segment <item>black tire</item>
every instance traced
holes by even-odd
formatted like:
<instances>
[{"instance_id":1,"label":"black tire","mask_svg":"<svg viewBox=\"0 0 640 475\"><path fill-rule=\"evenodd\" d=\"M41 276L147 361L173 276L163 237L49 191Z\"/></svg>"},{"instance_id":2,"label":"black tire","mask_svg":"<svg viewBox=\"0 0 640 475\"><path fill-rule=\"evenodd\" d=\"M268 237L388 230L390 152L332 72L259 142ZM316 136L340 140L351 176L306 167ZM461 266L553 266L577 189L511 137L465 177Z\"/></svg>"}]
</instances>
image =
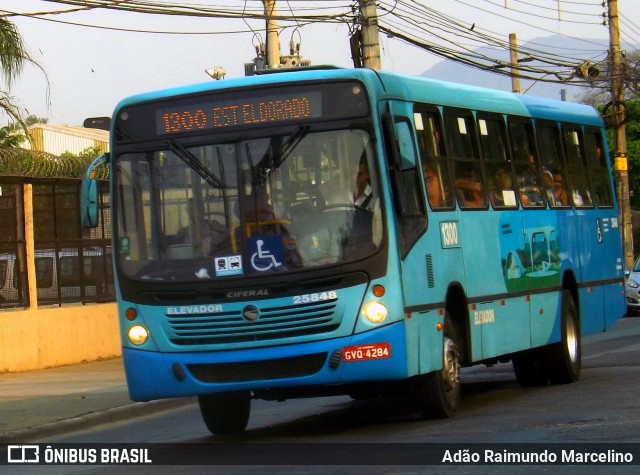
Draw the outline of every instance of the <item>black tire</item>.
<instances>
[{"instance_id":1,"label":"black tire","mask_svg":"<svg viewBox=\"0 0 640 475\"><path fill-rule=\"evenodd\" d=\"M454 340L445 332L443 339L443 369L431 372L423 376L415 390L416 401L422 417L426 419L441 419L455 416L460 405L461 393L460 368L460 359L458 347Z\"/></svg>"},{"instance_id":2,"label":"black tire","mask_svg":"<svg viewBox=\"0 0 640 475\"><path fill-rule=\"evenodd\" d=\"M563 384L575 382L579 379L581 368L581 339L578 312L572 295L569 291L564 290L562 295L561 310L561 341L547 347L544 356L545 364L550 380L552 384Z\"/></svg>"},{"instance_id":3,"label":"black tire","mask_svg":"<svg viewBox=\"0 0 640 475\"><path fill-rule=\"evenodd\" d=\"M548 374L546 370L544 361L541 360L539 350L535 349L521 351L512 357L512 364L518 383L523 387L533 387L546 385L549 380Z\"/></svg>"},{"instance_id":4,"label":"black tire","mask_svg":"<svg viewBox=\"0 0 640 475\"><path fill-rule=\"evenodd\" d=\"M236 391L238 392L218 393L198 396L198 399L201 413L206 426L212 434L221 435L238 433L244 431L247 426L250 413L251 395L249 391Z\"/></svg>"}]
</instances>

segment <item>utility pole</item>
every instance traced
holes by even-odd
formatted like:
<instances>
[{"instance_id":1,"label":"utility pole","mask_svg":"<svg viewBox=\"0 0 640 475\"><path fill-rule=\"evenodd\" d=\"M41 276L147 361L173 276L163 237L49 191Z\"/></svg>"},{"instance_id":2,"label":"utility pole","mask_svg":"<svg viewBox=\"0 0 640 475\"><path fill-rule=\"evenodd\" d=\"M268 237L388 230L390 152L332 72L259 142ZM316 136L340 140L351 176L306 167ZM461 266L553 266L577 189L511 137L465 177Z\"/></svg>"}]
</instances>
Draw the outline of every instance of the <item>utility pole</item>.
<instances>
[{"instance_id":1,"label":"utility pole","mask_svg":"<svg viewBox=\"0 0 640 475\"><path fill-rule=\"evenodd\" d=\"M610 29L611 75L611 89L614 111L614 156L615 160L614 166L617 196L619 205L620 221L623 239L625 262L626 268L631 268L634 260L632 225L630 203L628 169L626 150L626 131L623 118L625 113L623 105L624 99L624 89L622 55L621 57L618 5L618 0L608 0L608 13Z\"/></svg>"},{"instance_id":2,"label":"utility pole","mask_svg":"<svg viewBox=\"0 0 640 475\"><path fill-rule=\"evenodd\" d=\"M276 0L263 0L265 17L266 17L266 34L267 38L266 43L266 53L267 69L276 69L280 67L280 48L278 32L278 25L277 20L274 19L276 12Z\"/></svg>"},{"instance_id":3,"label":"utility pole","mask_svg":"<svg viewBox=\"0 0 640 475\"><path fill-rule=\"evenodd\" d=\"M520 82L519 72L517 68L518 64L517 49L517 41L515 33L509 33L510 57L511 70L512 84L512 92L517 93L522 93Z\"/></svg>"},{"instance_id":4,"label":"utility pole","mask_svg":"<svg viewBox=\"0 0 640 475\"><path fill-rule=\"evenodd\" d=\"M362 43L363 67L374 69L381 69L381 61L379 35L377 15L376 0L360 0L360 15L362 19Z\"/></svg>"}]
</instances>

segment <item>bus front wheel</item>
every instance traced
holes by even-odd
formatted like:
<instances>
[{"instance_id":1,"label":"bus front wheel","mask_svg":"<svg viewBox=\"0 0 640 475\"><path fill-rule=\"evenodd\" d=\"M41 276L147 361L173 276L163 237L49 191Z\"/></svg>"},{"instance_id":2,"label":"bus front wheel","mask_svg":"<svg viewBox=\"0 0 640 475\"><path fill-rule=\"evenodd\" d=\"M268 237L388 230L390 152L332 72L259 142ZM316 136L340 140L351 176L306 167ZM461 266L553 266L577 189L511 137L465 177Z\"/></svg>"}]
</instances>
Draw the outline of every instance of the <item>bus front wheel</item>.
<instances>
[{"instance_id":1,"label":"bus front wheel","mask_svg":"<svg viewBox=\"0 0 640 475\"><path fill-rule=\"evenodd\" d=\"M201 413L205 424L211 433L218 435L232 434L241 432L245 430L247 426L250 413L251 395L250 391L236 391L238 392L216 393L198 396L198 399Z\"/></svg>"},{"instance_id":2,"label":"bus front wheel","mask_svg":"<svg viewBox=\"0 0 640 475\"><path fill-rule=\"evenodd\" d=\"M453 417L456 413L460 403L461 393L460 370L460 360L458 348L454 340L445 333L443 340L443 369L427 373L422 379L416 389L416 399L421 415L426 419L440 419Z\"/></svg>"}]
</instances>

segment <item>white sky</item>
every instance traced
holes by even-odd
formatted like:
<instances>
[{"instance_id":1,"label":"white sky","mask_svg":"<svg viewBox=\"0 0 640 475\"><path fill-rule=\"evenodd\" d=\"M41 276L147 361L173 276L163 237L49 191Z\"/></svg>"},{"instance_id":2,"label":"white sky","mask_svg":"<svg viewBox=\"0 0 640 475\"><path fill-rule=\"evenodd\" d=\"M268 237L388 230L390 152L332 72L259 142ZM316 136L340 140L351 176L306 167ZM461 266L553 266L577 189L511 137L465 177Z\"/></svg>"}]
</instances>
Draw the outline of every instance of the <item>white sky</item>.
<instances>
[{"instance_id":1,"label":"white sky","mask_svg":"<svg viewBox=\"0 0 640 475\"><path fill-rule=\"evenodd\" d=\"M136 33L83 27L18 16L12 16L30 54L46 72L50 86L47 102L47 80L39 69L28 65L10 90L11 97L32 115L48 118L51 124L81 125L86 117L111 116L115 106L122 98L136 93L210 80L203 70L215 66L223 66L227 72L227 78L244 75L244 64L255 56L252 33L207 35L177 35ZM560 15L562 21L552 21L522 13L532 3L548 8L546 15L558 15L558 2L561 11L575 9L586 3L593 5L589 11L604 11L599 0L437 0L415 0L462 22L507 38L509 33L517 33L519 43L536 38L558 34L581 38L608 40L608 27L567 22L568 16ZM48 17L55 20L131 29L211 32L247 29L247 24L240 20L227 20L172 17L95 10ZM304 25L295 36L295 41L301 41L301 54L315 64L331 64L344 67L352 66L347 25L331 24ZM383 69L404 73L419 75L442 59L432 54L383 35L381 39ZM619 10L622 16L621 32L624 40L640 45L640 0L618 0ZM22 13L70 8L63 5L42 0L2 0L0 10ZM232 4L231 0L182 0L181 3L212 5ZM281 47L286 54L293 29L289 27L281 36ZM249 21L251 27L264 38L264 21ZM283 13L288 12L288 1L278 0L278 10ZM0 117L0 126L7 120Z\"/></svg>"}]
</instances>

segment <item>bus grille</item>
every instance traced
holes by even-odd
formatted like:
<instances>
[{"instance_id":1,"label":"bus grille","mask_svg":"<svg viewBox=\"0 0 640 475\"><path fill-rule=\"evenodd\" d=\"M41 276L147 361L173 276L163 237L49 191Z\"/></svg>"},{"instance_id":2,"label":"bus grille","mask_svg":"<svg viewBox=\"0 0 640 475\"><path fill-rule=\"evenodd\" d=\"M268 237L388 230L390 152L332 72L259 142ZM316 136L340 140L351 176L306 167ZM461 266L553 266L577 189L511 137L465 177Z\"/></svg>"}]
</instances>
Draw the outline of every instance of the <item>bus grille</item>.
<instances>
[{"instance_id":1,"label":"bus grille","mask_svg":"<svg viewBox=\"0 0 640 475\"><path fill-rule=\"evenodd\" d=\"M264 307L259 308L259 318L254 321L249 321L242 317L242 309L235 311L203 313L184 315L166 315L170 331L169 337L172 343L179 345L196 345L234 343L262 341L325 333L333 331L339 327L342 315L336 311L337 299L323 301L300 305Z\"/></svg>"}]
</instances>

